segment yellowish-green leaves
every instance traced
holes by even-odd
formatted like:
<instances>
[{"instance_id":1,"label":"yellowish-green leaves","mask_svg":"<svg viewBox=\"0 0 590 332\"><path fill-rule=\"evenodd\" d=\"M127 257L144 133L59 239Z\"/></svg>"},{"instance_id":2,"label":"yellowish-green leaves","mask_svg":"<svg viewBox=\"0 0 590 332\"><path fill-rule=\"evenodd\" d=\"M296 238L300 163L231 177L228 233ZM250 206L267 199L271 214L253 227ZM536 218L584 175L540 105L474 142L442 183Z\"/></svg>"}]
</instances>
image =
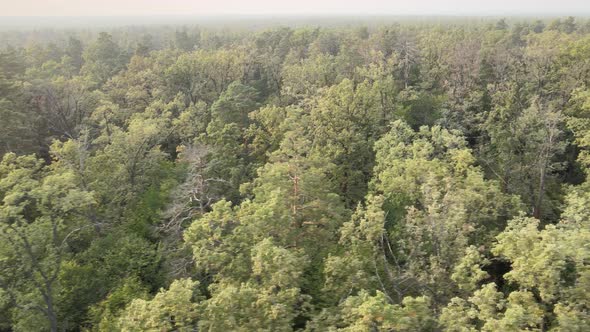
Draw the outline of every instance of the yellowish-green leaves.
<instances>
[{"instance_id":1,"label":"yellowish-green leaves","mask_svg":"<svg viewBox=\"0 0 590 332\"><path fill-rule=\"evenodd\" d=\"M243 275L247 265L248 258L245 252L251 243L245 233L238 219L229 202L223 200L213 205L211 212L204 215L201 219L194 221L184 234L185 242L192 247L196 267L204 272L223 276L229 274L235 277Z\"/></svg>"},{"instance_id":2,"label":"yellowish-green leaves","mask_svg":"<svg viewBox=\"0 0 590 332\"><path fill-rule=\"evenodd\" d=\"M120 330L125 332L140 331L151 331L155 332L160 331L193 331L199 318L199 306L195 299L198 299L197 282L189 279L181 279L173 282L168 290L163 289L151 300L135 299L124 311L119 320L119 326Z\"/></svg>"},{"instance_id":3,"label":"yellowish-green leaves","mask_svg":"<svg viewBox=\"0 0 590 332\"><path fill-rule=\"evenodd\" d=\"M453 299L441 315L440 320L450 331L471 331L479 326L486 331L519 331L525 329L531 330L580 331L588 328L587 304L589 303L588 290L590 283L588 262L590 258L590 233L587 220L588 216L581 211L568 208L565 221L557 225L547 225L540 231L538 219L520 216L510 221L506 229L497 236L497 241L491 251L497 258L510 262L510 270L502 276L510 285L503 293L497 290L495 284L489 283L474 292L472 297L467 301L457 298ZM485 273L478 268L491 262L470 248L467 254L455 268L454 280L469 287L462 287L467 290L472 290L477 282L485 278ZM569 202L576 202L576 191L569 196ZM458 319L461 315L470 319Z\"/></svg>"},{"instance_id":4,"label":"yellowish-green leaves","mask_svg":"<svg viewBox=\"0 0 590 332\"><path fill-rule=\"evenodd\" d=\"M473 246L469 246L465 251L464 255L455 266L451 278L457 284L460 289L470 292L474 291L477 287L479 282L489 277L488 273L482 270L482 267L490 263L477 248Z\"/></svg>"},{"instance_id":5,"label":"yellowish-green leaves","mask_svg":"<svg viewBox=\"0 0 590 332\"><path fill-rule=\"evenodd\" d=\"M379 331L434 331L436 326L430 307L431 303L428 297L416 297L418 298L405 297L401 305L396 305L389 303L385 295L378 291L373 297L367 291L362 291L359 295L350 297L340 305L341 314L341 322L336 324L344 327L338 328L334 326L327 329L330 331L365 332L378 330Z\"/></svg>"},{"instance_id":6,"label":"yellowish-green leaves","mask_svg":"<svg viewBox=\"0 0 590 332\"><path fill-rule=\"evenodd\" d=\"M443 311L440 317L441 325L445 326L445 331L501 331L541 331L543 322L544 314L543 307L536 302L532 293L527 291L518 291L510 293L509 297L505 299L503 294L497 291L494 284L487 284L479 290L467 301L457 298L453 299L450 303Z\"/></svg>"}]
</instances>

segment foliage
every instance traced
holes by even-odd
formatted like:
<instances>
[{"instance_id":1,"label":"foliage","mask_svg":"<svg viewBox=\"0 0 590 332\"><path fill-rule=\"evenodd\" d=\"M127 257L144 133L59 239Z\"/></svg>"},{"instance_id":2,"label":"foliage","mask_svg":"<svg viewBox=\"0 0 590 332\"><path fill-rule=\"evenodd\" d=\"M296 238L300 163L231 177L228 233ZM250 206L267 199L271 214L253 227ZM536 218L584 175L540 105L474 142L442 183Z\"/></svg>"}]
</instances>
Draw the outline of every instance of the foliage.
<instances>
[{"instance_id":1,"label":"foliage","mask_svg":"<svg viewBox=\"0 0 590 332\"><path fill-rule=\"evenodd\" d=\"M160 25L101 29L1 30L0 38L0 331L19 331L585 331L589 330L590 243L590 23L576 17L543 20L504 18L388 21L306 24L276 27Z\"/></svg>"}]
</instances>

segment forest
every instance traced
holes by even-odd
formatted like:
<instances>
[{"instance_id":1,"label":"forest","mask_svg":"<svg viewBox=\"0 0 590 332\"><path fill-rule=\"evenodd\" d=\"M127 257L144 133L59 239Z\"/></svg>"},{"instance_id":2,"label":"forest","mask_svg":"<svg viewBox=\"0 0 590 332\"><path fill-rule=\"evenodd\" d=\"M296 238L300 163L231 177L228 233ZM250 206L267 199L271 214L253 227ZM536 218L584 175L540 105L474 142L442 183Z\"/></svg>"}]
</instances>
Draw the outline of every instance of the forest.
<instances>
[{"instance_id":1,"label":"forest","mask_svg":"<svg viewBox=\"0 0 590 332\"><path fill-rule=\"evenodd\" d=\"M419 20L264 26L158 25L108 28L0 29L0 331L103 331L457 331L590 331L590 19L567 17L543 19L510 18Z\"/></svg>"}]
</instances>

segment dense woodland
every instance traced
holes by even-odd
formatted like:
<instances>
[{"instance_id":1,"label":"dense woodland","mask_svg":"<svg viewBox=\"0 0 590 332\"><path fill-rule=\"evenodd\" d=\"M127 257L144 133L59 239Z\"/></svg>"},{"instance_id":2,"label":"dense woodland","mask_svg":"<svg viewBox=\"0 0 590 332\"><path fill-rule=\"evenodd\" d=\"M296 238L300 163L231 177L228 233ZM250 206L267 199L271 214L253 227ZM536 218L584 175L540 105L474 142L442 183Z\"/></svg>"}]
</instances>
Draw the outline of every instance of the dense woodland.
<instances>
[{"instance_id":1,"label":"dense woodland","mask_svg":"<svg viewBox=\"0 0 590 332\"><path fill-rule=\"evenodd\" d=\"M189 26L139 28L0 31L0 287L0 331L590 331L590 22L570 17L551 20L482 20L478 22L392 22L388 24L230 29Z\"/></svg>"}]
</instances>

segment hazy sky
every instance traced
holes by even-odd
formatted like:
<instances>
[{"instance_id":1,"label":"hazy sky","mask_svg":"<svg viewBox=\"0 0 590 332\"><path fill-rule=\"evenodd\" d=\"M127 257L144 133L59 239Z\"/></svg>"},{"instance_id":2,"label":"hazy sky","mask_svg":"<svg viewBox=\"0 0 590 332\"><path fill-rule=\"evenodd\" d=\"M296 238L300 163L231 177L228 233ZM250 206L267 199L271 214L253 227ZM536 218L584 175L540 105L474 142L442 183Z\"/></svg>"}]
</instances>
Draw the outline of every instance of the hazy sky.
<instances>
[{"instance_id":1,"label":"hazy sky","mask_svg":"<svg viewBox=\"0 0 590 332\"><path fill-rule=\"evenodd\" d=\"M468 14L491 15L526 14L585 15L590 14L590 0L354 0L193 0L0 0L0 16L99 16L122 15L204 15L227 14L387 14L395 15L414 14Z\"/></svg>"}]
</instances>

